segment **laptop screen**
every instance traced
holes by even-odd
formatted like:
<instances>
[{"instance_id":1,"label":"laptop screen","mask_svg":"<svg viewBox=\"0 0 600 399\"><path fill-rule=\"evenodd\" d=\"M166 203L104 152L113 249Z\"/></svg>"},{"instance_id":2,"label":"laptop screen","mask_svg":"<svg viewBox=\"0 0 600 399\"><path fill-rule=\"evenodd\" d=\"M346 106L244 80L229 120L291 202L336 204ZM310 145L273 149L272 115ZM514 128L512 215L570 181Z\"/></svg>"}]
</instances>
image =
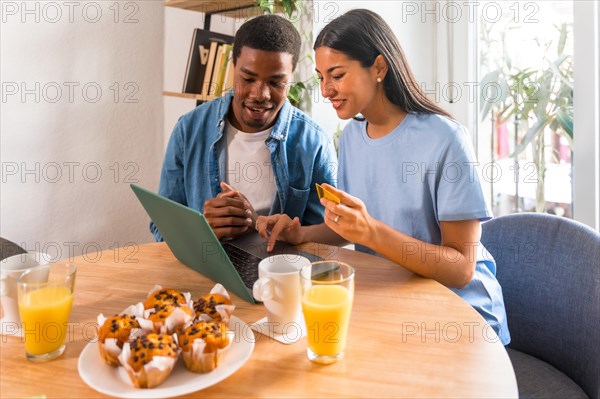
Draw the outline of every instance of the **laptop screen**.
<instances>
[{"instance_id":1,"label":"laptop screen","mask_svg":"<svg viewBox=\"0 0 600 399\"><path fill-rule=\"evenodd\" d=\"M177 259L189 267L201 273L212 280L221 284L241 298L252 303L256 302L229 258L203 215L195 210L133 184L130 185L132 189L163 237L165 241Z\"/></svg>"}]
</instances>

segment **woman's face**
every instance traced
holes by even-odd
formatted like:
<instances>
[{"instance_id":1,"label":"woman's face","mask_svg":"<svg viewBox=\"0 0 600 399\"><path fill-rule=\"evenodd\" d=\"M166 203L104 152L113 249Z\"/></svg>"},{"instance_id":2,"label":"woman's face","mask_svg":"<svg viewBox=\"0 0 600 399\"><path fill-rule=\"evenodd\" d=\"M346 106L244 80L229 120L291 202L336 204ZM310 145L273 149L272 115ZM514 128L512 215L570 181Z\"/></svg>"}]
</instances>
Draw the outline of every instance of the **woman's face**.
<instances>
[{"instance_id":1,"label":"woman's face","mask_svg":"<svg viewBox=\"0 0 600 399\"><path fill-rule=\"evenodd\" d=\"M366 117L369 112L369 108L373 106L375 95L377 91L377 72L375 67L363 68L359 61L349 59L344 53L323 46L316 49L315 53L316 69L320 82L320 88L323 96L331 102L339 118L348 119L360 114Z\"/></svg>"}]
</instances>

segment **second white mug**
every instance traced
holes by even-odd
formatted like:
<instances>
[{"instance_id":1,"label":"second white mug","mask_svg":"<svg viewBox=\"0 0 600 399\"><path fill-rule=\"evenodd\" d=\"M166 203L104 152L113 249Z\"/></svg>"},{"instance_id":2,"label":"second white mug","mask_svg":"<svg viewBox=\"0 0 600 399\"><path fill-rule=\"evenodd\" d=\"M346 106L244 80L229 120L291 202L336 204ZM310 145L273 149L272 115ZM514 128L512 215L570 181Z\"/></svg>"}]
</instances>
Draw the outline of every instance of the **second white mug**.
<instances>
[{"instance_id":1,"label":"second white mug","mask_svg":"<svg viewBox=\"0 0 600 399\"><path fill-rule=\"evenodd\" d=\"M301 308L301 293L299 271L302 267L310 264L310 260L298 255L285 254L276 255L263 259L258 265L259 278L253 285L253 295L255 299L264 303L268 321L276 333L283 333L291 323L295 327L302 326L303 320Z\"/></svg>"},{"instance_id":2,"label":"second white mug","mask_svg":"<svg viewBox=\"0 0 600 399\"><path fill-rule=\"evenodd\" d=\"M17 279L27 270L43 265L48 264L51 259L48 254L41 252L31 252L29 253L17 254L0 261L0 292L2 312L3 316L0 320L0 333L8 335L20 335L20 330L21 322L18 309L17 294Z\"/></svg>"}]
</instances>

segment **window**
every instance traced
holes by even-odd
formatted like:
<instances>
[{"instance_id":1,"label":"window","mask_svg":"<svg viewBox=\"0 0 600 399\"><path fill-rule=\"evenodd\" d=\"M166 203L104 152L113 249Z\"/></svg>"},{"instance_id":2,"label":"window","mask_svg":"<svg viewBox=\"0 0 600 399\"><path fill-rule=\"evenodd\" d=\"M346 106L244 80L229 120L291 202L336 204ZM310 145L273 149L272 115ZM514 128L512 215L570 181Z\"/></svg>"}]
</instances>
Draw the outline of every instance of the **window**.
<instances>
[{"instance_id":1,"label":"window","mask_svg":"<svg viewBox=\"0 0 600 399\"><path fill-rule=\"evenodd\" d=\"M573 218L572 178L573 108L574 77L573 72L573 1L530 2L494 2L494 13L481 14L478 45L480 65L479 74L480 92L478 138L480 161L486 165L485 174L490 201L497 216L522 211L545 212Z\"/></svg>"}]
</instances>

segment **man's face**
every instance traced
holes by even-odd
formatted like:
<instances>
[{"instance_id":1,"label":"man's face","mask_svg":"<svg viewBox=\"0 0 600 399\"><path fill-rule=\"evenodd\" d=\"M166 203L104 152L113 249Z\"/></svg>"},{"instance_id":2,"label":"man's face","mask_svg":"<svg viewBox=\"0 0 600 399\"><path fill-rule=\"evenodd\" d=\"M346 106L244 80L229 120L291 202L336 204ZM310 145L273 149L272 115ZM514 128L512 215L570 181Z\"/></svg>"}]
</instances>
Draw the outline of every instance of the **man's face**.
<instances>
[{"instance_id":1,"label":"man's face","mask_svg":"<svg viewBox=\"0 0 600 399\"><path fill-rule=\"evenodd\" d=\"M292 55L284 52L271 52L249 48L245 46L241 50L234 69L234 95L232 103L232 112L229 118L234 127L246 133L253 133L265 130L273 126L286 99L293 72L292 61Z\"/></svg>"}]
</instances>

